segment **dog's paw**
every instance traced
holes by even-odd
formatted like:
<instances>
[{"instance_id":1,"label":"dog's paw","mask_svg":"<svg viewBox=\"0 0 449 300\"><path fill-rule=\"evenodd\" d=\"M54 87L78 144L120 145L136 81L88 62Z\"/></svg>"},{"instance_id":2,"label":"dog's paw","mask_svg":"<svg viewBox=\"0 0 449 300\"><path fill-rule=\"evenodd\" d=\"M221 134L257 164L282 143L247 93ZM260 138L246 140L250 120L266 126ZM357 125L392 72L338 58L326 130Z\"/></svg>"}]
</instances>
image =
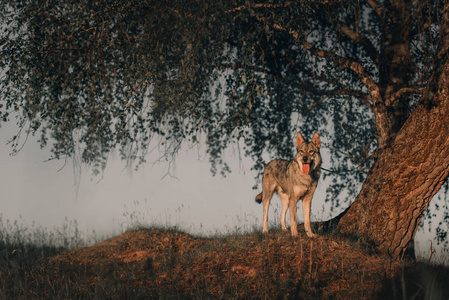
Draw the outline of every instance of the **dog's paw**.
<instances>
[{"instance_id":1,"label":"dog's paw","mask_svg":"<svg viewBox=\"0 0 449 300\"><path fill-rule=\"evenodd\" d=\"M318 236L316 235L311 232L306 232L307 236L310 238L315 238Z\"/></svg>"}]
</instances>

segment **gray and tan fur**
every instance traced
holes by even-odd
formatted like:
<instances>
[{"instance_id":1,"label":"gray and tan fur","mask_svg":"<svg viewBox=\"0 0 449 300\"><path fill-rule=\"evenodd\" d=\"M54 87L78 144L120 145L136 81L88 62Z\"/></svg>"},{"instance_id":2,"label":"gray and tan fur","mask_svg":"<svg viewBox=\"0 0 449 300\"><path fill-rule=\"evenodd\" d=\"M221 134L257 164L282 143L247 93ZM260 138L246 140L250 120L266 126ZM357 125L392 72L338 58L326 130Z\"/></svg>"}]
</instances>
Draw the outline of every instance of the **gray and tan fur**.
<instances>
[{"instance_id":1,"label":"gray and tan fur","mask_svg":"<svg viewBox=\"0 0 449 300\"><path fill-rule=\"evenodd\" d=\"M268 209L273 193L276 191L280 198L282 203L281 224L283 230L287 230L285 223L286 212L290 208L291 232L292 236L298 236L296 213L298 200L301 199L303 204L304 224L307 236L312 237L316 236L312 232L310 224L311 201L317 185L320 176L321 156L319 152L321 145L319 134L315 132L310 143L306 142L299 131L296 137L296 145L297 153L292 161L280 159L273 160L266 165L264 170L262 184L262 192L256 196L256 202L263 203L263 233L268 233Z\"/></svg>"}]
</instances>

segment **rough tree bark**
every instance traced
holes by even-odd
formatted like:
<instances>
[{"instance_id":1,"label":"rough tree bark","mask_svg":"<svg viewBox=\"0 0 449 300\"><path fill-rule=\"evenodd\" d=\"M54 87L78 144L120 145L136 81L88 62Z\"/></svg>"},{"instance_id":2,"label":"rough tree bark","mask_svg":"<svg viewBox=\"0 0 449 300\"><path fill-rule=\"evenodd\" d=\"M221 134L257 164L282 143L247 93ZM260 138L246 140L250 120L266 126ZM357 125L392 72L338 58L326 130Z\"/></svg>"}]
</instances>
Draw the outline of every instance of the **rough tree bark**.
<instances>
[{"instance_id":1,"label":"rough tree bark","mask_svg":"<svg viewBox=\"0 0 449 300\"><path fill-rule=\"evenodd\" d=\"M449 62L448 58L449 42L449 1L445 0L441 28L440 45L435 62L435 72L424 95L419 104L391 142L379 153L378 158L368 175L357 198L339 221L337 228L339 232L348 235L357 236L374 243L380 252L387 253L394 258L399 258L403 254L408 242L413 239L421 219L422 214L433 197L447 178L449 173Z\"/></svg>"}]
</instances>

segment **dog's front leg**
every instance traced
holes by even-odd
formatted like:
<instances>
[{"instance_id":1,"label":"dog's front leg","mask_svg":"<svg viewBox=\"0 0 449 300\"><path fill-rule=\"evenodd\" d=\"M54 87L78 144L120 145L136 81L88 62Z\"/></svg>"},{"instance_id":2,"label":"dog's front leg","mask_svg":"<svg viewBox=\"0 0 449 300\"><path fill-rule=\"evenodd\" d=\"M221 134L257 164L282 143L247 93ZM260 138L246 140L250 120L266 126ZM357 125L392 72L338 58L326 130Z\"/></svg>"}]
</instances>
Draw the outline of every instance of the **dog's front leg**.
<instances>
[{"instance_id":1,"label":"dog's front leg","mask_svg":"<svg viewBox=\"0 0 449 300\"><path fill-rule=\"evenodd\" d=\"M311 195L309 194L303 198L303 207L304 221L304 225L306 233L308 237L314 237L316 236L312 233L310 221L311 206L311 202L313 194Z\"/></svg>"},{"instance_id":2,"label":"dog's front leg","mask_svg":"<svg viewBox=\"0 0 449 300\"><path fill-rule=\"evenodd\" d=\"M298 235L297 226L297 200L295 199L290 198L289 205L290 214L291 228L291 233L294 237Z\"/></svg>"}]
</instances>

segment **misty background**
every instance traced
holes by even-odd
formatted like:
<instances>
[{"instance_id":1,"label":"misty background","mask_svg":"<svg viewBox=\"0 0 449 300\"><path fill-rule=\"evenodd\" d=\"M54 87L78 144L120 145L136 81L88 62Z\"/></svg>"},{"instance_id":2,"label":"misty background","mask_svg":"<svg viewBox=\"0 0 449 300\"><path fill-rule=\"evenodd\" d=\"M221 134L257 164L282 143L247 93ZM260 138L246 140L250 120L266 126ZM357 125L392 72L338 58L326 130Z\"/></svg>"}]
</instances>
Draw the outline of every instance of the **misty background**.
<instances>
[{"instance_id":1,"label":"misty background","mask_svg":"<svg viewBox=\"0 0 449 300\"><path fill-rule=\"evenodd\" d=\"M75 225L82 235L99 239L119 234L128 229L138 226L156 226L175 227L188 233L202 236L261 230L262 220L262 207L253 200L258 191L253 189L256 174L251 170L251 160L239 157L237 147L228 149L226 153L226 160L233 171L225 177L211 175L208 157L201 145L190 149L182 149L174 162L160 161L157 149L148 155L147 163L142 165L137 171L130 167L113 153L110 157L105 172L99 176L94 176L88 166L81 166L81 173L72 161L53 160L49 162L50 153L47 148L41 149L36 141L38 137L29 136L24 146L18 155L11 155L11 149L7 142L17 131L17 127L12 122L2 125L0 132L0 155L1 165L0 180L2 184L1 203L1 221L22 226L57 231L65 224ZM337 215L340 211L330 212L330 204L324 203L327 182L321 179L312 202L312 222L325 220ZM425 259L429 257L431 241L435 236L425 225L416 235L415 244L418 258ZM276 194L270 206L269 219L272 226L279 226L280 202ZM323 167L329 166L327 150L324 146L321 150L323 157ZM437 249L434 257L443 254L442 249L433 241L432 246ZM298 203L298 219L301 224L303 220L301 205Z\"/></svg>"}]
</instances>

